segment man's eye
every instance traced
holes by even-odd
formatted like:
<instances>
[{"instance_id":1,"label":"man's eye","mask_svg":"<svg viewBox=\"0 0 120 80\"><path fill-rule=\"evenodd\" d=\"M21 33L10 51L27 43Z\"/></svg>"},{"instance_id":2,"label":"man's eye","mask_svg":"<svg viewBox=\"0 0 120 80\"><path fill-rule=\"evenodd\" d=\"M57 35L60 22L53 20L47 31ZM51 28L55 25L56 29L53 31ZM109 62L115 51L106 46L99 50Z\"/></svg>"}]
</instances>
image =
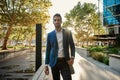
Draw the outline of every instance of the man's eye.
<instances>
[{"instance_id":1,"label":"man's eye","mask_svg":"<svg viewBox=\"0 0 120 80\"><path fill-rule=\"evenodd\" d=\"M54 19L54 21L61 21L58 19Z\"/></svg>"}]
</instances>

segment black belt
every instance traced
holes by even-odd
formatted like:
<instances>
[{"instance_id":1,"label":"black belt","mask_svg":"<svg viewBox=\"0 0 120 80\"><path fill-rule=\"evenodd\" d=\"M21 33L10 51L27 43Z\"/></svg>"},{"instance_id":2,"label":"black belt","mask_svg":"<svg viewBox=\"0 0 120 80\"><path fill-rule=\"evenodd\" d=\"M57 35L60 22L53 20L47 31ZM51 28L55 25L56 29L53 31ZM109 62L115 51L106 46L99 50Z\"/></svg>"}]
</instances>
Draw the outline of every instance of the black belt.
<instances>
[{"instance_id":1,"label":"black belt","mask_svg":"<svg viewBox=\"0 0 120 80\"><path fill-rule=\"evenodd\" d=\"M67 59L63 58L58 58L58 61L65 61Z\"/></svg>"}]
</instances>

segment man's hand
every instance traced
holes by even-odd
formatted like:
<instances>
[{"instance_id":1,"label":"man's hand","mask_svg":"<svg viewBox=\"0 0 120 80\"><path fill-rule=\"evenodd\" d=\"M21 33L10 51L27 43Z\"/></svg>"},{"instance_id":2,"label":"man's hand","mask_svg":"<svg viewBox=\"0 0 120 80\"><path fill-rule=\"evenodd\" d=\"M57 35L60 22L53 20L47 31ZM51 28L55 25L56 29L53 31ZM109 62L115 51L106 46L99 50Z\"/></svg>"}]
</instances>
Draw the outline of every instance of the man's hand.
<instances>
[{"instance_id":1,"label":"man's hand","mask_svg":"<svg viewBox=\"0 0 120 80\"><path fill-rule=\"evenodd\" d=\"M74 61L74 58L71 58L68 62L69 65L73 65Z\"/></svg>"},{"instance_id":2,"label":"man's hand","mask_svg":"<svg viewBox=\"0 0 120 80\"><path fill-rule=\"evenodd\" d=\"M48 66L45 66L45 74L48 75L49 74L49 70Z\"/></svg>"}]
</instances>

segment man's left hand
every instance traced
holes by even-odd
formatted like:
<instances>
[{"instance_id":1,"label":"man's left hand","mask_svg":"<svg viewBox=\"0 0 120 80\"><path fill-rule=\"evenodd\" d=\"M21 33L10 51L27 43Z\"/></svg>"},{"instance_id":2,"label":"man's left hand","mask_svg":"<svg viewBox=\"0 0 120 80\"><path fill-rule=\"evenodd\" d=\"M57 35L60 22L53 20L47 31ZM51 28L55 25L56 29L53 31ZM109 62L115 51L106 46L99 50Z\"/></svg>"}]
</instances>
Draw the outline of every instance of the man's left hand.
<instances>
[{"instance_id":1,"label":"man's left hand","mask_svg":"<svg viewBox=\"0 0 120 80\"><path fill-rule=\"evenodd\" d=\"M74 58L71 58L68 62L69 65L73 65L74 61Z\"/></svg>"}]
</instances>

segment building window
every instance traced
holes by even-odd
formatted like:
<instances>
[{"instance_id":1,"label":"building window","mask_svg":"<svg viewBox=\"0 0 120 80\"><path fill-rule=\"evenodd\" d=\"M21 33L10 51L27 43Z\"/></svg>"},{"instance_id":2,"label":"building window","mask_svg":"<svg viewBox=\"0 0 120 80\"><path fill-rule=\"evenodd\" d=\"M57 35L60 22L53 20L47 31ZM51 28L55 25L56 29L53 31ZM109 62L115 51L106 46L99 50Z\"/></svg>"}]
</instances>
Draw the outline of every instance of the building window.
<instances>
[{"instance_id":1,"label":"building window","mask_svg":"<svg viewBox=\"0 0 120 80\"><path fill-rule=\"evenodd\" d=\"M109 33L110 35L114 34L114 28L109 28Z\"/></svg>"},{"instance_id":2,"label":"building window","mask_svg":"<svg viewBox=\"0 0 120 80\"><path fill-rule=\"evenodd\" d=\"M118 28L119 30L118 34L120 34L120 27Z\"/></svg>"}]
</instances>

